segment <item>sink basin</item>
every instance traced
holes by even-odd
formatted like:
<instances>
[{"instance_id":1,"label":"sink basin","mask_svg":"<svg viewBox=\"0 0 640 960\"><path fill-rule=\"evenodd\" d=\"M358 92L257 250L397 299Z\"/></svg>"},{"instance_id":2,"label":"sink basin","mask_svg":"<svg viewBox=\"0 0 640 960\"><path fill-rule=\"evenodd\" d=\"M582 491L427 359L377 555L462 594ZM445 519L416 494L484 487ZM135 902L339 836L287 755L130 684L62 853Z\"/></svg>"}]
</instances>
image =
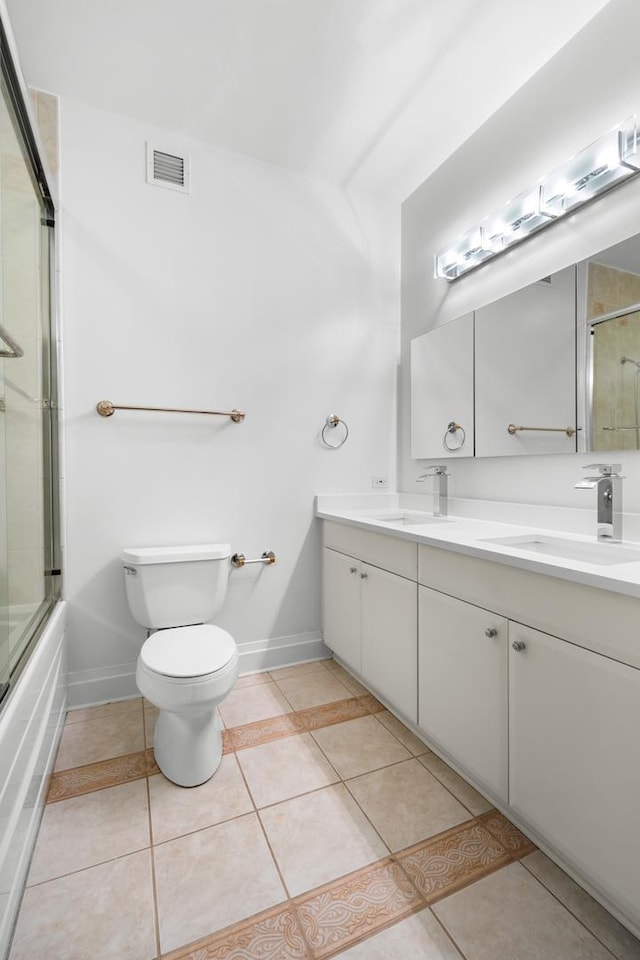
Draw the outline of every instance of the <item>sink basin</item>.
<instances>
[{"instance_id":1,"label":"sink basin","mask_svg":"<svg viewBox=\"0 0 640 960\"><path fill-rule=\"evenodd\" d=\"M423 525L444 522L450 522L450 518L446 517L441 517L426 513L422 513L418 511L388 511L390 512L371 514L367 515L368 519L397 525L399 524L409 526Z\"/></svg>"},{"instance_id":2,"label":"sink basin","mask_svg":"<svg viewBox=\"0 0 640 960\"><path fill-rule=\"evenodd\" d=\"M483 538L483 542L514 547L522 551L558 557L598 565L612 565L625 563L640 562L640 550L609 543L580 541L544 535L527 535L490 538Z\"/></svg>"}]
</instances>

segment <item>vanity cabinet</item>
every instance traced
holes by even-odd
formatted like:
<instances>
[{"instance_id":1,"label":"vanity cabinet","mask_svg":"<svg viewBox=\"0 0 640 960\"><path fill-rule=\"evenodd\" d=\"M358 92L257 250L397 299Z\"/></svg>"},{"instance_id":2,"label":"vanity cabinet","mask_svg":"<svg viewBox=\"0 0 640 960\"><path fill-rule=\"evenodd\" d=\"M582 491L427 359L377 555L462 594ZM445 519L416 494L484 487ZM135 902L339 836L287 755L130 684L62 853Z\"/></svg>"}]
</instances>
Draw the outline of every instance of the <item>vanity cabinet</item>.
<instances>
[{"instance_id":1,"label":"vanity cabinet","mask_svg":"<svg viewBox=\"0 0 640 960\"><path fill-rule=\"evenodd\" d=\"M640 599L473 556L453 548L430 546L325 520L324 573L325 643L442 755L636 932L640 930L640 847L637 825L640 802Z\"/></svg>"},{"instance_id":2,"label":"vanity cabinet","mask_svg":"<svg viewBox=\"0 0 640 960\"><path fill-rule=\"evenodd\" d=\"M398 709L410 722L417 722L417 586L416 577L417 544L337 525L325 523L323 611L323 636L325 644L341 659L355 670L373 690ZM392 568L387 570L380 563Z\"/></svg>"},{"instance_id":3,"label":"vanity cabinet","mask_svg":"<svg viewBox=\"0 0 640 960\"><path fill-rule=\"evenodd\" d=\"M536 630L514 623L510 624L510 687L509 800L511 808L581 874L607 894L628 916L640 917L640 846L637 826L640 807L640 670Z\"/></svg>"},{"instance_id":4,"label":"vanity cabinet","mask_svg":"<svg viewBox=\"0 0 640 960\"><path fill-rule=\"evenodd\" d=\"M418 725L435 745L446 751L478 784L487 788L506 803L508 799L508 686L508 621L503 617L428 588L421 586L419 590L419 622L418 647L419 675Z\"/></svg>"}]
</instances>

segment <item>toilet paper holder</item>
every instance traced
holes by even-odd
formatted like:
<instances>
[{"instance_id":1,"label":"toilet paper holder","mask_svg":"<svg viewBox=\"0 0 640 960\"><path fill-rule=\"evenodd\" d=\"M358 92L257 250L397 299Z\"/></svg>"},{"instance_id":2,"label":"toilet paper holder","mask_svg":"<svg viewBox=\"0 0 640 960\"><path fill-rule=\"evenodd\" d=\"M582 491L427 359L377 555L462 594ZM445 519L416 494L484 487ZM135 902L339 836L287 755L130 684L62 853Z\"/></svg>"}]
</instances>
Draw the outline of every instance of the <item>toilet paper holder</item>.
<instances>
[{"instance_id":1,"label":"toilet paper holder","mask_svg":"<svg viewBox=\"0 0 640 960\"><path fill-rule=\"evenodd\" d=\"M274 564L276 561L276 556L273 551L263 552L260 558L248 559L241 553L234 553L231 558L231 564L237 567L241 567L248 564L259 563L270 565Z\"/></svg>"}]
</instances>

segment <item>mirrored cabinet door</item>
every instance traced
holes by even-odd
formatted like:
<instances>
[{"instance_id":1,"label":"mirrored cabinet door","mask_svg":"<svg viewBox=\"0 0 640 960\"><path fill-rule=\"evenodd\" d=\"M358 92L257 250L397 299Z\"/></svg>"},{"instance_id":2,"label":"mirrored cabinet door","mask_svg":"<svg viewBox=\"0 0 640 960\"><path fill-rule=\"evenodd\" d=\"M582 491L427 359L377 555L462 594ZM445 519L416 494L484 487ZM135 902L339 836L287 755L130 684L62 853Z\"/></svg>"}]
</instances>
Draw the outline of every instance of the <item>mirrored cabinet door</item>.
<instances>
[{"instance_id":1,"label":"mirrored cabinet door","mask_svg":"<svg viewBox=\"0 0 640 960\"><path fill-rule=\"evenodd\" d=\"M495 456L576 452L576 267L571 266L476 311L475 326L476 391L475 396L476 428L476 456Z\"/></svg>"},{"instance_id":2,"label":"mirrored cabinet door","mask_svg":"<svg viewBox=\"0 0 640 960\"><path fill-rule=\"evenodd\" d=\"M470 313L422 335L411 342L411 456L415 459L474 457L474 333L473 314Z\"/></svg>"}]
</instances>

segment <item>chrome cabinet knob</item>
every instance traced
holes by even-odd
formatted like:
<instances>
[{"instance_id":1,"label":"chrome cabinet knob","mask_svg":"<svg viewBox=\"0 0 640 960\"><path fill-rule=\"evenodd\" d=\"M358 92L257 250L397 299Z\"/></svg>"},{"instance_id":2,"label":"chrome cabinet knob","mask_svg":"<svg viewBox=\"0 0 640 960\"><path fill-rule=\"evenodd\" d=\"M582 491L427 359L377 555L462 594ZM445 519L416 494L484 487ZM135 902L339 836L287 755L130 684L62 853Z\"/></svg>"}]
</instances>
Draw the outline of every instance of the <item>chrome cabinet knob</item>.
<instances>
[{"instance_id":1,"label":"chrome cabinet knob","mask_svg":"<svg viewBox=\"0 0 640 960\"><path fill-rule=\"evenodd\" d=\"M497 628L493 627L488 627L484 632L486 637L489 638L494 638L498 635L498 631Z\"/></svg>"},{"instance_id":2,"label":"chrome cabinet knob","mask_svg":"<svg viewBox=\"0 0 640 960\"><path fill-rule=\"evenodd\" d=\"M511 644L514 651L519 652L523 651L526 646L525 641L515 640Z\"/></svg>"},{"instance_id":3,"label":"chrome cabinet knob","mask_svg":"<svg viewBox=\"0 0 640 960\"><path fill-rule=\"evenodd\" d=\"M363 580L368 578L368 574L364 572L363 572L361 573L360 574L360 578Z\"/></svg>"},{"instance_id":4,"label":"chrome cabinet knob","mask_svg":"<svg viewBox=\"0 0 640 960\"><path fill-rule=\"evenodd\" d=\"M357 572L357 568L355 567L350 567L349 570L350 574L354 574Z\"/></svg>"}]
</instances>

